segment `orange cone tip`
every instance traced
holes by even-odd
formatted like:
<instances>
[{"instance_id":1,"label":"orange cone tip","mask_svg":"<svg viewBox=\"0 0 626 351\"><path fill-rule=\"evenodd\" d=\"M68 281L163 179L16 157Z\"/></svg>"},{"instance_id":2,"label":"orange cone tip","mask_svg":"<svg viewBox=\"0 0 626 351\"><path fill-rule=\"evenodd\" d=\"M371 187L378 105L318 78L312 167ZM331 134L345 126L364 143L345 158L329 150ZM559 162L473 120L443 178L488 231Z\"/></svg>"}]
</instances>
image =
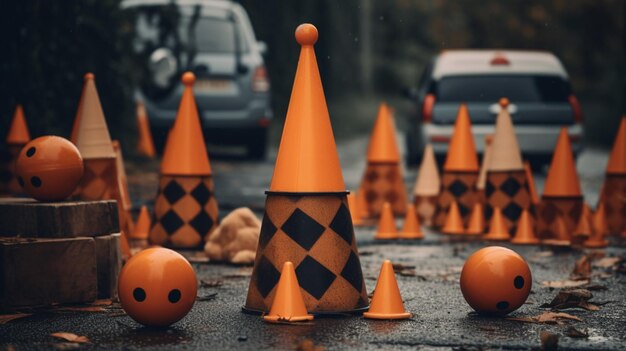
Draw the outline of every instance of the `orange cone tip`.
<instances>
[{"instance_id":1,"label":"orange cone tip","mask_svg":"<svg viewBox=\"0 0 626 351\"><path fill-rule=\"evenodd\" d=\"M323 90L313 46L318 38L318 30L311 24L301 24L296 30L295 35L297 41L301 46L301 50L278 153L273 176L269 191L284 192L345 192L345 187Z\"/></svg>"},{"instance_id":2,"label":"orange cone tip","mask_svg":"<svg viewBox=\"0 0 626 351\"><path fill-rule=\"evenodd\" d=\"M283 265L275 296L269 313L262 318L267 322L273 323L284 322L296 322L313 320L314 316L307 313L304 301L292 262L287 261Z\"/></svg>"},{"instance_id":3,"label":"orange cone tip","mask_svg":"<svg viewBox=\"0 0 626 351\"><path fill-rule=\"evenodd\" d=\"M400 239L423 239L424 236L421 230L414 203L408 203L403 227L400 233Z\"/></svg>"},{"instance_id":4,"label":"orange cone tip","mask_svg":"<svg viewBox=\"0 0 626 351\"><path fill-rule=\"evenodd\" d=\"M385 260L382 265L369 310L362 315L366 318L371 319L394 320L410 318L413 315L405 310L402 299L396 279L392 264L389 260Z\"/></svg>"},{"instance_id":5,"label":"orange cone tip","mask_svg":"<svg viewBox=\"0 0 626 351\"><path fill-rule=\"evenodd\" d=\"M145 106L143 102L139 101L137 104L136 108L137 128L138 132L137 149L137 153L143 156L147 157L152 158L156 157L156 152L151 132L146 110Z\"/></svg>"},{"instance_id":6,"label":"orange cone tip","mask_svg":"<svg viewBox=\"0 0 626 351\"><path fill-rule=\"evenodd\" d=\"M377 230L375 237L375 239L397 239L398 237L397 229L394 217L390 203L385 202L382 209Z\"/></svg>"},{"instance_id":7,"label":"orange cone tip","mask_svg":"<svg viewBox=\"0 0 626 351\"><path fill-rule=\"evenodd\" d=\"M390 110L386 103L380 103L378 114L373 129L368 147L367 158L367 162L378 163L396 163L400 161L400 155L396 140L396 130L394 121Z\"/></svg>"},{"instance_id":8,"label":"orange cone tip","mask_svg":"<svg viewBox=\"0 0 626 351\"><path fill-rule=\"evenodd\" d=\"M532 219L527 209L524 209L519 220L516 232L514 237L511 241L511 243L516 244L528 245L537 244L540 242L535 233L533 226Z\"/></svg>"},{"instance_id":9,"label":"orange cone tip","mask_svg":"<svg viewBox=\"0 0 626 351\"><path fill-rule=\"evenodd\" d=\"M166 175L195 176L210 176L212 172L198 114L198 110L193 93L192 88L196 78L194 74L190 72L185 72L182 77L182 82L184 85L184 89L175 122L168 136L163 155L161 166L161 174Z\"/></svg>"},{"instance_id":10,"label":"orange cone tip","mask_svg":"<svg viewBox=\"0 0 626 351\"><path fill-rule=\"evenodd\" d=\"M479 172L479 167L474 141L471 130L471 124L467 106L461 103L457 116L444 167L444 171L471 172Z\"/></svg>"},{"instance_id":11,"label":"orange cone tip","mask_svg":"<svg viewBox=\"0 0 626 351\"><path fill-rule=\"evenodd\" d=\"M146 239L148 238L151 226L151 220L149 212L146 206L142 206L133 232L131 236L132 239Z\"/></svg>"},{"instance_id":12,"label":"orange cone tip","mask_svg":"<svg viewBox=\"0 0 626 351\"><path fill-rule=\"evenodd\" d=\"M468 226L464 234L471 235L481 235L484 233L485 229L484 217L483 208L481 203L475 203L470 216Z\"/></svg>"},{"instance_id":13,"label":"orange cone tip","mask_svg":"<svg viewBox=\"0 0 626 351\"><path fill-rule=\"evenodd\" d=\"M482 237L485 240L501 241L505 241L510 240L510 236L507 230L506 226L502 217L501 209L498 207L494 207L488 233Z\"/></svg>"},{"instance_id":14,"label":"orange cone tip","mask_svg":"<svg viewBox=\"0 0 626 351\"><path fill-rule=\"evenodd\" d=\"M443 228L441 229L443 233L448 234L463 234L465 230L464 229L462 217L461 217L457 202L453 201L450 206L447 214Z\"/></svg>"},{"instance_id":15,"label":"orange cone tip","mask_svg":"<svg viewBox=\"0 0 626 351\"><path fill-rule=\"evenodd\" d=\"M12 121L6 139L6 144L13 145L24 145L28 143L31 139L30 135L24 114L22 105L18 104L15 109Z\"/></svg>"},{"instance_id":16,"label":"orange cone tip","mask_svg":"<svg viewBox=\"0 0 626 351\"><path fill-rule=\"evenodd\" d=\"M626 116L623 116L621 119L620 125L617 133L607 167L606 172L609 174L617 174L626 175Z\"/></svg>"},{"instance_id":17,"label":"orange cone tip","mask_svg":"<svg viewBox=\"0 0 626 351\"><path fill-rule=\"evenodd\" d=\"M543 195L551 197L578 197L582 196L580 185L575 165L569 138L566 127L561 129L553 156L549 171L545 182Z\"/></svg>"}]
</instances>

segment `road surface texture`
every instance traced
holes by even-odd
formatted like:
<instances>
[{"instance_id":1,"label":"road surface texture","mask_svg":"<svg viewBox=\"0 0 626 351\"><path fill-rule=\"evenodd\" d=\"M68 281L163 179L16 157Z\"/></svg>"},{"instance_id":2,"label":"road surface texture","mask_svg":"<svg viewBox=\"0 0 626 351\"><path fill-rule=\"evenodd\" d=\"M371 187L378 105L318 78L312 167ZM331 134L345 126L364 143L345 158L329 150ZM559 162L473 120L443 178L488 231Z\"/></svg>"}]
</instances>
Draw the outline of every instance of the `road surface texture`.
<instances>
[{"instance_id":1,"label":"road surface texture","mask_svg":"<svg viewBox=\"0 0 626 351\"><path fill-rule=\"evenodd\" d=\"M201 285L198 293L199 299L188 316L168 329L156 330L141 327L121 311L116 303L91 311L50 309L0 325L0 349L80 349L229 350L257 350L261 349L294 350L305 341L330 350L433 349L437 350L528 349L541 347L539 332L546 331L559 335L558 346L569 349L626 349L626 276L623 263L605 264L607 259L595 258L590 281L585 287L592 290L593 297L590 301L600 307L595 311L576 308L561 311L577 317L581 320L565 320L558 324L536 323L476 315L464 300L459 287L460 272L466 257L488 243L468 242L428 231L423 241L381 243L373 240L374 228L355 228L368 293L373 290L382 261L387 258L398 264L397 277L407 310L415 314L407 321L377 321L355 316L320 318L303 325L272 325L264 323L259 316L244 314L241 310L247 291L251 268L220 264L194 263ZM276 150L272 149L269 160L258 163L235 159L212 159L217 195L223 215L234 208L248 206L261 216L265 198L264 191L270 182ZM532 292L526 304L509 316L517 318L535 317L551 310L540 305L550 302L560 291L545 284L558 284L570 278L576 260L594 251L558 250L538 246L526 247L505 244L526 258L532 270ZM586 199L592 206L596 203L607 157L607 151L589 149L578 159L578 168ZM365 164L366 136L341 140L338 146L347 187L353 190L360 181ZM131 163L128 168L132 194L136 206L149 202L156 192L158 162ZM66 343L49 335L56 332L68 332L87 337L91 343ZM602 251L606 257L625 257L625 242L615 242L612 247ZM406 170L407 188L412 188L417 170ZM545 175L536 175L538 190L542 189ZM577 331L584 336L572 337Z\"/></svg>"}]
</instances>

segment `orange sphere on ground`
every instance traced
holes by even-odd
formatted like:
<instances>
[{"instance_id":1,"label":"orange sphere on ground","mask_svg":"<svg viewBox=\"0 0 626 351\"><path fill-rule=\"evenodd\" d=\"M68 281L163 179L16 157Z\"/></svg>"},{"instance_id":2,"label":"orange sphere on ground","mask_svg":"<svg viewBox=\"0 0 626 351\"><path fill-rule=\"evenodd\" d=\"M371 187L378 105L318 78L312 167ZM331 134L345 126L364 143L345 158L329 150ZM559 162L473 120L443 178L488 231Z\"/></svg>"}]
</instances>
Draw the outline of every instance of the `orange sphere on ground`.
<instances>
[{"instance_id":1,"label":"orange sphere on ground","mask_svg":"<svg viewBox=\"0 0 626 351\"><path fill-rule=\"evenodd\" d=\"M460 280L461 289L465 299L471 307L479 313L504 315L517 309L525 302L530 292L532 284L531 272L527 263L519 254L507 248L496 246L492 246L478 250L469 257L463 267Z\"/></svg>"},{"instance_id":2,"label":"orange sphere on ground","mask_svg":"<svg viewBox=\"0 0 626 351\"><path fill-rule=\"evenodd\" d=\"M190 264L183 256L172 250L163 248L148 248L134 255L125 265L119 275L118 287L119 297L122 307L130 317L143 325L157 327L166 327L183 318L191 309L195 301L197 293L197 280L194 270Z\"/></svg>"},{"instance_id":3,"label":"orange sphere on ground","mask_svg":"<svg viewBox=\"0 0 626 351\"><path fill-rule=\"evenodd\" d=\"M62 201L72 194L82 179L84 169L82 156L76 146L66 139L56 136L42 136L31 141L23 147L18 156L15 167L18 181L28 195L40 201Z\"/></svg>"}]
</instances>

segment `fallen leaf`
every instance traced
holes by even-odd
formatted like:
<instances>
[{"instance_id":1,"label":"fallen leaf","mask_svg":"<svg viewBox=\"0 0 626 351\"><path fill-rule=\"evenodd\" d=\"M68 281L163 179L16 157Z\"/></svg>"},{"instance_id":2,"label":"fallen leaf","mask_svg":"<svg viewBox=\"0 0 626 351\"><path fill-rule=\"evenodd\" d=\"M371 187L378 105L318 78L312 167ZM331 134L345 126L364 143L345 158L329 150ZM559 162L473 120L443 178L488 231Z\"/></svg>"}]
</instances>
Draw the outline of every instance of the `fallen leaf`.
<instances>
[{"instance_id":1,"label":"fallen leaf","mask_svg":"<svg viewBox=\"0 0 626 351\"><path fill-rule=\"evenodd\" d=\"M574 269L570 275L570 279L575 281L584 280L589 280L591 275L591 262L588 256L584 256L575 262Z\"/></svg>"},{"instance_id":2,"label":"fallen leaf","mask_svg":"<svg viewBox=\"0 0 626 351\"><path fill-rule=\"evenodd\" d=\"M558 324L563 324L564 320L568 320L583 321L578 317L567 313L559 312L545 312L539 315L531 317L507 317L508 320L524 322L529 323L535 323Z\"/></svg>"},{"instance_id":3,"label":"fallen leaf","mask_svg":"<svg viewBox=\"0 0 626 351\"><path fill-rule=\"evenodd\" d=\"M580 330L570 325L564 334L572 338L588 338L589 336L587 329L583 330Z\"/></svg>"},{"instance_id":4,"label":"fallen leaf","mask_svg":"<svg viewBox=\"0 0 626 351\"><path fill-rule=\"evenodd\" d=\"M556 334L546 331L540 331L539 335L541 344L541 350L550 351L559 349L558 348L558 344L559 336Z\"/></svg>"},{"instance_id":5,"label":"fallen leaf","mask_svg":"<svg viewBox=\"0 0 626 351\"><path fill-rule=\"evenodd\" d=\"M201 287L218 287L223 285L223 281L221 280L212 280L208 281L204 280L201 280Z\"/></svg>"},{"instance_id":6,"label":"fallen leaf","mask_svg":"<svg viewBox=\"0 0 626 351\"><path fill-rule=\"evenodd\" d=\"M597 284L592 284L594 285L589 285L585 286L585 289L592 291L604 291L609 289L606 286Z\"/></svg>"},{"instance_id":7,"label":"fallen leaf","mask_svg":"<svg viewBox=\"0 0 626 351\"><path fill-rule=\"evenodd\" d=\"M0 315L0 325L5 324L13 320L14 320L30 316L31 314L22 313L19 313L15 314L10 314Z\"/></svg>"},{"instance_id":8,"label":"fallen leaf","mask_svg":"<svg viewBox=\"0 0 626 351\"><path fill-rule=\"evenodd\" d=\"M66 332L58 332L50 334L50 336L70 342L79 343L90 343L89 339L85 336L79 336L75 334Z\"/></svg>"},{"instance_id":9,"label":"fallen leaf","mask_svg":"<svg viewBox=\"0 0 626 351\"><path fill-rule=\"evenodd\" d=\"M409 269L413 269L417 268L413 265L406 265L399 263L394 263L392 264L394 271L397 271Z\"/></svg>"},{"instance_id":10,"label":"fallen leaf","mask_svg":"<svg viewBox=\"0 0 626 351\"><path fill-rule=\"evenodd\" d=\"M589 290L585 289L573 289L569 290L561 290L558 294L550 303L544 304L540 307L547 308L551 308L559 310L571 308L582 308L591 311L596 311L600 309L597 305L589 302L589 301L593 296Z\"/></svg>"},{"instance_id":11,"label":"fallen leaf","mask_svg":"<svg viewBox=\"0 0 626 351\"><path fill-rule=\"evenodd\" d=\"M198 296L196 297L196 301L207 301L215 299L217 295L217 293L216 293L205 294L207 295Z\"/></svg>"},{"instance_id":12,"label":"fallen leaf","mask_svg":"<svg viewBox=\"0 0 626 351\"><path fill-rule=\"evenodd\" d=\"M593 267L594 266L602 268L609 268L615 266L623 260L623 258L619 257L605 257L603 258L598 260L593 263Z\"/></svg>"},{"instance_id":13,"label":"fallen leaf","mask_svg":"<svg viewBox=\"0 0 626 351\"><path fill-rule=\"evenodd\" d=\"M571 288L585 286L583 285L589 284L589 280L582 280L574 281L576 280L565 279L567 280L553 281L542 281L541 284L550 288Z\"/></svg>"},{"instance_id":14,"label":"fallen leaf","mask_svg":"<svg viewBox=\"0 0 626 351\"><path fill-rule=\"evenodd\" d=\"M71 311L72 312L104 312L108 311L104 308L99 306L64 306L62 307L56 307L50 310L52 312L67 312Z\"/></svg>"}]
</instances>

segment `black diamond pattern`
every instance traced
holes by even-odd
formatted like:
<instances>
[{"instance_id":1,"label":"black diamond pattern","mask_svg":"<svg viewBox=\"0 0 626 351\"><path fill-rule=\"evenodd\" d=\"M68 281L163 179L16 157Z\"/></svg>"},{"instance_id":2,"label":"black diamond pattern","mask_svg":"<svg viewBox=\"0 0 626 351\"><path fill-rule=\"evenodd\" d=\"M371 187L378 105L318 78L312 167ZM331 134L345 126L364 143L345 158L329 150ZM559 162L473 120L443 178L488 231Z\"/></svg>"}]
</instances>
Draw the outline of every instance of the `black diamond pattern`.
<instances>
[{"instance_id":1,"label":"black diamond pattern","mask_svg":"<svg viewBox=\"0 0 626 351\"><path fill-rule=\"evenodd\" d=\"M484 213L485 217L487 220L491 219L491 218L493 214L493 207L487 204L484 209Z\"/></svg>"},{"instance_id":2,"label":"black diamond pattern","mask_svg":"<svg viewBox=\"0 0 626 351\"><path fill-rule=\"evenodd\" d=\"M516 180L510 177L504 182L500 185L500 190L506 194L510 197L514 197L517 193L520 190L521 186Z\"/></svg>"},{"instance_id":3,"label":"black diamond pattern","mask_svg":"<svg viewBox=\"0 0 626 351\"><path fill-rule=\"evenodd\" d=\"M264 214L262 225L260 231L259 244L262 249L266 246L273 237L277 231L277 229L270 219L267 213Z\"/></svg>"},{"instance_id":4,"label":"black diamond pattern","mask_svg":"<svg viewBox=\"0 0 626 351\"><path fill-rule=\"evenodd\" d=\"M460 180L456 180L448 186L448 190L457 198L464 194L468 189L466 185L462 182Z\"/></svg>"},{"instance_id":5,"label":"black diamond pattern","mask_svg":"<svg viewBox=\"0 0 626 351\"><path fill-rule=\"evenodd\" d=\"M202 206L208 202L208 201L211 197L211 193L208 189L206 185L204 183L200 183L197 187L193 189L191 193L190 193L193 198Z\"/></svg>"},{"instance_id":6,"label":"black diamond pattern","mask_svg":"<svg viewBox=\"0 0 626 351\"><path fill-rule=\"evenodd\" d=\"M485 187L485 195L488 197L492 197L490 196L494 193L495 189L495 188L492 183L493 182L487 181Z\"/></svg>"},{"instance_id":7,"label":"black diamond pattern","mask_svg":"<svg viewBox=\"0 0 626 351\"><path fill-rule=\"evenodd\" d=\"M334 218L329 226L332 230L344 239L347 243L351 245L354 236L353 229L350 212L348 208L342 203L337 212Z\"/></svg>"},{"instance_id":8,"label":"black diamond pattern","mask_svg":"<svg viewBox=\"0 0 626 351\"><path fill-rule=\"evenodd\" d=\"M189 223L196 231L196 232L202 236L209 231L213 224L213 220L205 211L201 210Z\"/></svg>"},{"instance_id":9,"label":"black diamond pattern","mask_svg":"<svg viewBox=\"0 0 626 351\"><path fill-rule=\"evenodd\" d=\"M170 204L174 204L175 203L182 198L185 194L185 192L183 188L175 181L170 181L163 191L163 194Z\"/></svg>"},{"instance_id":10,"label":"black diamond pattern","mask_svg":"<svg viewBox=\"0 0 626 351\"><path fill-rule=\"evenodd\" d=\"M510 202L502 211L502 213L504 216L512 221L516 221L519 217L520 216L523 209L518 205L514 202Z\"/></svg>"},{"instance_id":11,"label":"black diamond pattern","mask_svg":"<svg viewBox=\"0 0 626 351\"><path fill-rule=\"evenodd\" d=\"M363 280L361 268L359 260L357 256L353 251L351 253L340 275L347 280L356 290L360 292L363 286Z\"/></svg>"},{"instance_id":12,"label":"black diamond pattern","mask_svg":"<svg viewBox=\"0 0 626 351\"><path fill-rule=\"evenodd\" d=\"M470 211L470 209L468 207L461 203L458 203L458 205L459 211L462 217L469 215Z\"/></svg>"},{"instance_id":13,"label":"black diamond pattern","mask_svg":"<svg viewBox=\"0 0 626 351\"><path fill-rule=\"evenodd\" d=\"M318 300L322 297L336 278L336 275L310 256L307 255L296 269L296 274L301 287L302 288Z\"/></svg>"},{"instance_id":14,"label":"black diamond pattern","mask_svg":"<svg viewBox=\"0 0 626 351\"><path fill-rule=\"evenodd\" d=\"M257 278L256 285L259 291L264 298L268 295L278 282L280 277L280 273L267 258L261 257L257 266Z\"/></svg>"},{"instance_id":15,"label":"black diamond pattern","mask_svg":"<svg viewBox=\"0 0 626 351\"><path fill-rule=\"evenodd\" d=\"M160 220L161 225L165 229L168 234L172 234L185 224L183 221L173 210L169 210Z\"/></svg>"},{"instance_id":16,"label":"black diamond pattern","mask_svg":"<svg viewBox=\"0 0 626 351\"><path fill-rule=\"evenodd\" d=\"M288 236L305 249L308 250L314 245L325 230L326 228L313 219L300 209L296 209L282 226L281 228Z\"/></svg>"}]
</instances>

